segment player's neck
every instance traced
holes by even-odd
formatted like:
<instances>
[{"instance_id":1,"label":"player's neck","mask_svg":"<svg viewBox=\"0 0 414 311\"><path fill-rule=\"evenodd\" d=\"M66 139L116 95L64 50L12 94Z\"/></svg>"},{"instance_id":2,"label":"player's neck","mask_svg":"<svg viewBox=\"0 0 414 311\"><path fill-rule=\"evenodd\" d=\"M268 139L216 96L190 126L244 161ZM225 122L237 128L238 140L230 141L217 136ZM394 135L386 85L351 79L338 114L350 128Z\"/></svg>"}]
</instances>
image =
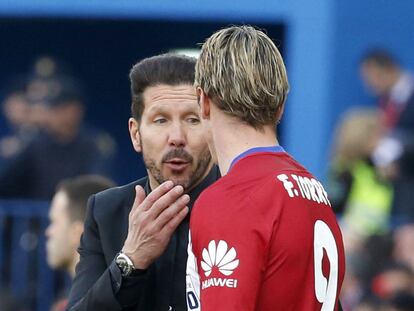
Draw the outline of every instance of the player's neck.
<instances>
[{"instance_id":1,"label":"player's neck","mask_svg":"<svg viewBox=\"0 0 414 311\"><path fill-rule=\"evenodd\" d=\"M267 126L262 129L264 130L257 130L250 126L239 122L225 122L220 123L220 127L212 127L219 130L213 130L213 138L218 165L223 176L228 172L232 161L240 154L252 148L273 146L278 145L275 130L272 126Z\"/></svg>"}]
</instances>

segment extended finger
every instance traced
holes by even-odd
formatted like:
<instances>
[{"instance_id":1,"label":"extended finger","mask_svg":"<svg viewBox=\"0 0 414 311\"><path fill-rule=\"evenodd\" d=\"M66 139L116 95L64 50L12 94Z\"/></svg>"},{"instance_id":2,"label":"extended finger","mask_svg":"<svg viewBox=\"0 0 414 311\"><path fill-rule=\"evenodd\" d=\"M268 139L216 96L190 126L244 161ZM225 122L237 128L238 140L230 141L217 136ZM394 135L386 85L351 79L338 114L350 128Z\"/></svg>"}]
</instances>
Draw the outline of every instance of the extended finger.
<instances>
[{"instance_id":1,"label":"extended finger","mask_svg":"<svg viewBox=\"0 0 414 311\"><path fill-rule=\"evenodd\" d=\"M186 194L177 199L174 203L171 204L163 210L155 220L154 225L157 230L161 230L164 226L180 213L181 210L189 203L190 199L190 197Z\"/></svg>"},{"instance_id":2,"label":"extended finger","mask_svg":"<svg viewBox=\"0 0 414 311\"><path fill-rule=\"evenodd\" d=\"M166 223L165 224L160 233L165 236L170 237L175 231L178 226L184 219L188 213L189 209L186 205L185 207L181 209L178 213L176 213L174 217L170 218L170 220Z\"/></svg>"},{"instance_id":3,"label":"extended finger","mask_svg":"<svg viewBox=\"0 0 414 311\"><path fill-rule=\"evenodd\" d=\"M143 201L139 206L140 209L144 211L150 209L157 200L174 187L174 183L171 181L166 181L153 190Z\"/></svg>"},{"instance_id":4,"label":"extended finger","mask_svg":"<svg viewBox=\"0 0 414 311\"><path fill-rule=\"evenodd\" d=\"M155 201L152 206L148 211L149 214L152 219L156 219L161 213L171 205L176 202L179 198L183 196L184 190L182 186L176 186ZM185 196L188 197L188 195Z\"/></svg>"}]
</instances>

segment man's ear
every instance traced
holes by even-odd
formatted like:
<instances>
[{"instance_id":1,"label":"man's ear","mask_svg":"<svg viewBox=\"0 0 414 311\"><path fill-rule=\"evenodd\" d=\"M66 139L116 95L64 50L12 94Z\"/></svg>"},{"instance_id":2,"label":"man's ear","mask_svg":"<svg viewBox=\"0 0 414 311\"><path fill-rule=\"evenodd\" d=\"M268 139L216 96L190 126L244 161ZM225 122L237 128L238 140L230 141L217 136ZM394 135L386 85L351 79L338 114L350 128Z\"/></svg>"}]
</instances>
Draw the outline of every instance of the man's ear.
<instances>
[{"instance_id":1,"label":"man's ear","mask_svg":"<svg viewBox=\"0 0 414 311\"><path fill-rule=\"evenodd\" d=\"M210 117L210 105L211 105L209 97L207 96L203 90L199 87L197 87L197 95L199 100L200 112L200 117L203 119L209 119Z\"/></svg>"},{"instance_id":2,"label":"man's ear","mask_svg":"<svg viewBox=\"0 0 414 311\"><path fill-rule=\"evenodd\" d=\"M138 121L134 118L130 117L132 118L129 118L128 124L130 136L133 147L136 152L140 152L142 151L141 146L141 140L140 136L139 127Z\"/></svg>"}]
</instances>

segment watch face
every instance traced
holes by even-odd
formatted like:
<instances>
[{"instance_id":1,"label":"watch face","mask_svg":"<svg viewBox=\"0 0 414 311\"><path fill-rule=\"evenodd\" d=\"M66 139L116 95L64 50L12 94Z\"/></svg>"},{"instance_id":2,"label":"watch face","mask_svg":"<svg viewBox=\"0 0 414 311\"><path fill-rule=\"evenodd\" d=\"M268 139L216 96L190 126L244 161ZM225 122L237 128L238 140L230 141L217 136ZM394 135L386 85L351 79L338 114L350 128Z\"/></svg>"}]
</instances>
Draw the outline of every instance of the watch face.
<instances>
[{"instance_id":1,"label":"watch face","mask_svg":"<svg viewBox=\"0 0 414 311\"><path fill-rule=\"evenodd\" d=\"M131 273L132 269L132 268L128 263L125 258L124 258L120 255L116 258L116 262L121 271L121 273L123 276L127 276Z\"/></svg>"}]
</instances>

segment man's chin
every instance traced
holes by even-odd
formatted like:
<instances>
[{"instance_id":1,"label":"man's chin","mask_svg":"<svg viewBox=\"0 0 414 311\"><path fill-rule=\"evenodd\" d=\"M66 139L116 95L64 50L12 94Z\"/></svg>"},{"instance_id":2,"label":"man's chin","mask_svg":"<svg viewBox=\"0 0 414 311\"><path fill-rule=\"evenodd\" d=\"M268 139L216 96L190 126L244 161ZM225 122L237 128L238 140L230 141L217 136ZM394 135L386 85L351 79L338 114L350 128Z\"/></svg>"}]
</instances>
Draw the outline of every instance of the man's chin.
<instances>
[{"instance_id":1,"label":"man's chin","mask_svg":"<svg viewBox=\"0 0 414 311\"><path fill-rule=\"evenodd\" d=\"M183 186L184 189L186 189L190 186L189 183L189 179L185 178L183 178L171 176L170 178L166 179L167 180L172 180L175 185L179 185Z\"/></svg>"},{"instance_id":2,"label":"man's chin","mask_svg":"<svg viewBox=\"0 0 414 311\"><path fill-rule=\"evenodd\" d=\"M178 169L174 169L170 167L166 166L165 165L162 171L162 174L165 179L165 180L182 181L186 181L190 180L191 172L191 167L185 167Z\"/></svg>"}]
</instances>

